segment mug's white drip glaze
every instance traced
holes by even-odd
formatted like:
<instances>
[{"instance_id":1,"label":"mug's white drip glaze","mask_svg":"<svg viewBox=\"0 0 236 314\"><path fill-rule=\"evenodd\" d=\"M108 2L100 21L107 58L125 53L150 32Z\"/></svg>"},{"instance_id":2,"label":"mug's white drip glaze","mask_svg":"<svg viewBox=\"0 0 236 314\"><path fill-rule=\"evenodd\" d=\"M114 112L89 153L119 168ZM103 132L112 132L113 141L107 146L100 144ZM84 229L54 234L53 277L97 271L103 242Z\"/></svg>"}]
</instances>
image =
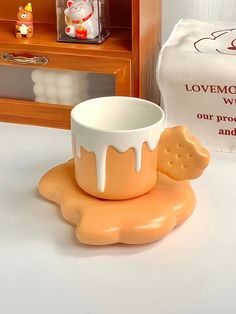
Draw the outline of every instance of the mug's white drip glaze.
<instances>
[{"instance_id":1,"label":"mug's white drip glaze","mask_svg":"<svg viewBox=\"0 0 236 314\"><path fill-rule=\"evenodd\" d=\"M154 151L157 145L162 131L164 127L162 123L151 126L147 128L125 131L109 131L95 130L91 128L86 128L82 126L72 122L73 126L72 129L74 133L75 142L76 146L75 153L77 158L81 158L81 148L83 147L86 151L94 153L96 158L97 178L97 188L100 193L103 193L105 191L106 181L106 159L108 147L112 147L121 153L125 153L128 149L133 148L135 156L135 163L134 167L136 172L140 172L142 165L142 148L144 143L146 143L150 151Z\"/></svg>"}]
</instances>

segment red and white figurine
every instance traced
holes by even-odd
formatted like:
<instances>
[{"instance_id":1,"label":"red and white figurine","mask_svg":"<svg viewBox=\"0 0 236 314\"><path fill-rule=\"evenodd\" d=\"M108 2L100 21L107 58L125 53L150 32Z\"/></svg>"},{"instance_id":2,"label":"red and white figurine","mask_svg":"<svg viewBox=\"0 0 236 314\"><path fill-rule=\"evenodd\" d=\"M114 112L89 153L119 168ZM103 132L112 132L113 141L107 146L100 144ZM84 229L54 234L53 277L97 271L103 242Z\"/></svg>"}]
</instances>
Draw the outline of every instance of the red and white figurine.
<instances>
[{"instance_id":1,"label":"red and white figurine","mask_svg":"<svg viewBox=\"0 0 236 314\"><path fill-rule=\"evenodd\" d=\"M65 33L69 36L73 38L84 39L92 39L96 38L99 34L98 9L98 0L94 0L92 4L89 0L67 0L67 9L64 11L65 15L66 26Z\"/></svg>"}]
</instances>

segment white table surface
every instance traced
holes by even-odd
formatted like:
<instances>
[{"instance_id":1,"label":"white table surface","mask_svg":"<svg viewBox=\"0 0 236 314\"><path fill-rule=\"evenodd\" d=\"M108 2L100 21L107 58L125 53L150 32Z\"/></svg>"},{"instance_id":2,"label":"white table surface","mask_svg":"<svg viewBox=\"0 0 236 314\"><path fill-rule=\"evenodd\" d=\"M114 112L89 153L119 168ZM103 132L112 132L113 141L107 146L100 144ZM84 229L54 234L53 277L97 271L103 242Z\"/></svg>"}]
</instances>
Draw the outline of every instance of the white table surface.
<instances>
[{"instance_id":1,"label":"white table surface","mask_svg":"<svg viewBox=\"0 0 236 314\"><path fill-rule=\"evenodd\" d=\"M41 198L37 192L37 184L40 178L47 170L71 157L70 132L62 130L0 123L0 314L7 314L158 314L209 314L236 313L236 155L214 153L211 165L203 176L193 183L198 199L196 210L189 220L161 241L149 245L135 246L116 245L105 247L91 247L79 244L76 240L73 227L63 221L57 206Z\"/></svg>"}]
</instances>

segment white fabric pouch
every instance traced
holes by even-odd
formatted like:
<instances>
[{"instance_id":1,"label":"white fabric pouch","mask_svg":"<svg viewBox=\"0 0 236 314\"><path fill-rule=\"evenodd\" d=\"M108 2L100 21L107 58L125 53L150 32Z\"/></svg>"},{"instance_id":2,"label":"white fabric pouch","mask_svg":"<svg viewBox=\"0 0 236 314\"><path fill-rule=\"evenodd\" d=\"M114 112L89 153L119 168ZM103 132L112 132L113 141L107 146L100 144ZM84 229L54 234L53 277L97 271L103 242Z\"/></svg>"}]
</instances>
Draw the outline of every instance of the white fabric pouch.
<instances>
[{"instance_id":1,"label":"white fabric pouch","mask_svg":"<svg viewBox=\"0 0 236 314\"><path fill-rule=\"evenodd\" d=\"M205 146L212 150L236 153L236 23L206 22L195 20L182 19L176 25L170 37L162 49L160 55L157 70L157 80L162 96L163 107L166 113L168 126L181 125L187 126L193 134L197 136Z\"/></svg>"}]
</instances>

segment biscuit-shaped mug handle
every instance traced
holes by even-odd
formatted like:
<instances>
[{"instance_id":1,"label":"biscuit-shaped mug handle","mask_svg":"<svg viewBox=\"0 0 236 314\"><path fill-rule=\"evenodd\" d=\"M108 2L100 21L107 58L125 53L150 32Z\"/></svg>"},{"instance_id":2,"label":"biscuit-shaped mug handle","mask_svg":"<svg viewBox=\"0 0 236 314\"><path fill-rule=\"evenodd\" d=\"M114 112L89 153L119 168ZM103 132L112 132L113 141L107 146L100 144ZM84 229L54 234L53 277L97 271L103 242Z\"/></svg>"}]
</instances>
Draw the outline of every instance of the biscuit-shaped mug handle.
<instances>
[{"instance_id":1,"label":"biscuit-shaped mug handle","mask_svg":"<svg viewBox=\"0 0 236 314\"><path fill-rule=\"evenodd\" d=\"M202 146L198 141L189 131L186 127L182 126L179 126L171 128L166 128L163 132L160 139L158 146L158 157L157 170L165 174L169 177L177 181L191 180L200 177L205 169L208 165L210 161L210 154L207 149Z\"/></svg>"}]
</instances>

